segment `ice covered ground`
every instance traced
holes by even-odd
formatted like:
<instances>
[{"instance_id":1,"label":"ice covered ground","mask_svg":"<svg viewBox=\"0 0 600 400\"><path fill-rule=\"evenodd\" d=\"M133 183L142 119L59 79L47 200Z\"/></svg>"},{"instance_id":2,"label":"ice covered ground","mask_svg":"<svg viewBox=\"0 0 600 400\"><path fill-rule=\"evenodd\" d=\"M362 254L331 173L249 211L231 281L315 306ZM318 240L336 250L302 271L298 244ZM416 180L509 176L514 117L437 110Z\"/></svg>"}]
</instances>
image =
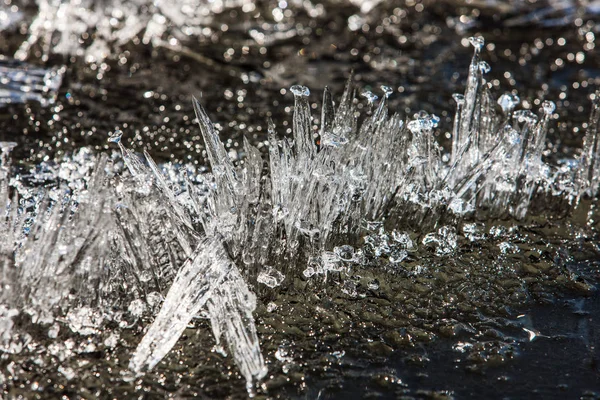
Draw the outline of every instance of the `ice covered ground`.
<instances>
[{"instance_id":1,"label":"ice covered ground","mask_svg":"<svg viewBox=\"0 0 600 400\"><path fill-rule=\"evenodd\" d=\"M131 355L129 366L134 376L154 367L172 348L194 317L203 315L209 318L219 351L231 354L246 380L250 395L267 372L253 315L259 293L264 300L273 292L298 285L298 281L320 280L320 285L338 285L351 296L356 290L351 278L356 268L369 269L366 250L399 266L415 246L410 234L419 233L421 245L432 248L438 257L452 257L457 251L457 231L462 225L466 235L477 235L476 224L465 223L485 219L526 218L535 197L537 212L571 212L583 198L593 200L587 223L593 226L598 189L600 96L592 98L591 116L579 155L557 167L543 161L547 130L556 110L552 101L539 102L539 113L519 108L519 97L511 92L494 99L485 77L491 66L481 60L482 38L470 38L474 51L464 93L455 95L457 107L453 125L451 149L445 151L433 137L440 118L421 111L409 119L387 111L388 88L382 85L380 101L373 92L362 92L370 110L365 120L357 121L356 92L351 81L336 107L328 88L324 91L318 135L312 131L308 88L296 85L289 89L294 96L293 137L279 136L276 125L269 120L269 153L267 159L246 140L242 162L234 164L197 98L193 102L212 172L199 174L192 169L157 166L147 152L142 158L121 144L121 132L116 130L108 140L120 148L121 155L98 155L83 149L59 163L46 165L45 169L22 174L9 166L13 143L2 142L1 194L4 206L2 251L1 334L4 353L25 352L32 336L14 326L13 319L24 314L55 338L62 325L84 335L95 335L116 323L121 330L163 302L145 336ZM55 181L51 190L35 182ZM364 241L365 251L353 248ZM375 291L380 285L374 281L369 284ZM510 242L500 250L511 252Z\"/></svg>"},{"instance_id":2,"label":"ice covered ground","mask_svg":"<svg viewBox=\"0 0 600 400\"><path fill-rule=\"evenodd\" d=\"M445 92L459 84L453 123L444 111L392 114L387 104L426 92L427 65L405 56L413 44L423 53L436 53L443 38L435 23L414 17L430 6L412 3L412 20L402 6L388 10L383 2L357 2L340 24L350 32L347 51L375 70L378 83L387 72L402 80L392 87L373 85L361 90L350 83L338 102L327 88L321 100L305 86L293 85L286 96L295 100L293 121L284 119L273 99L273 121L252 124L236 120L255 111L245 106L252 83L311 82L321 75L294 65L305 56L327 65L331 39L318 29L321 23L336 30L338 3L284 2L257 4L245 2L190 2L47 1L13 4L6 0L0 12L0 28L16 38L0 45L12 47L23 64L6 55L0 59L0 100L5 106L2 137L20 143L1 142L0 201L2 216L0 319L0 386L6 396L47 394L126 397L133 392L228 395L236 375L225 355L234 360L250 394L287 396L276 390L290 381L305 391L311 374L323 374L334 386L356 381L356 374L409 392L402 380L413 370L391 370L389 357L395 348L414 365L448 365L429 361L425 344L449 336L454 358L480 372L482 365L504 364L518 357L521 346L540 339L581 338L594 370L594 325L585 318L597 277L598 108L599 96L567 117L567 123L591 112L591 117L574 138L576 150L562 158L565 140L552 129L564 121L571 89L593 86L596 25L585 19L598 13L594 2L537 2L515 15L511 2L483 2L444 22L455 33L481 28L492 22L499 27L575 27L578 42L548 61L549 76L538 64L527 78L552 82L569 63L580 68L574 85L560 86L556 109L545 88L520 100L513 87L519 72L503 71L506 87L490 74L486 61L503 55L526 70L531 59L565 38L536 40L512 53L477 37L470 40L476 51L465 76L450 70L443 88L433 79L434 90ZM186 92L201 93L189 80L173 89L189 107L171 104L191 124L194 110L200 127L179 126L174 112L165 116L164 104L136 118L126 102L162 103L168 83L139 73L145 51L151 71L162 67L154 50L163 48L174 60L193 59L193 76L204 76L210 68L222 71L216 86L209 73L202 90L215 90L194 101ZM576 332L552 334L519 310L532 304L557 302L563 289L583 294L567 306L578 316ZM154 162L149 152L133 151L150 143L173 156L177 147L185 153L178 162ZM185 161L203 150L210 164L210 173ZM242 141L219 132L227 122L249 136ZM228 108L212 103L217 93L235 102L231 122ZM102 147L76 144L80 134L102 139ZM287 46L299 55L289 63L277 59ZM140 133L134 118L156 120ZM220 112L214 127L202 105ZM352 59L330 57L347 69ZM362 365L383 358L384 368ZM70 106L77 111L74 119L61 110ZM189 70L189 64L176 62L174 70ZM125 71L112 84L111 71ZM237 87L224 79L231 75L240 81ZM443 51L433 64L444 65ZM359 63L358 81L366 76ZM588 370L577 377L585 383Z\"/></svg>"}]
</instances>

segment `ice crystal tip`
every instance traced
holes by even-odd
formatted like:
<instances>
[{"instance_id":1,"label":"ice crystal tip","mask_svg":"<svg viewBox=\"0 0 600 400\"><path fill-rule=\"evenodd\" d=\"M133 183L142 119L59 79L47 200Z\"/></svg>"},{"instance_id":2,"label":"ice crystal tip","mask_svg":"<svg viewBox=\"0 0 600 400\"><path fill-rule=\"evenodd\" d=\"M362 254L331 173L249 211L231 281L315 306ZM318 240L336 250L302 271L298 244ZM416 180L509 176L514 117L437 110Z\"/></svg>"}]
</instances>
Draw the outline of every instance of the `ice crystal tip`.
<instances>
[{"instance_id":1,"label":"ice crystal tip","mask_svg":"<svg viewBox=\"0 0 600 400\"><path fill-rule=\"evenodd\" d=\"M108 139L108 142L113 143L120 143L123 133L124 132L119 129L117 129L112 133L111 133Z\"/></svg>"},{"instance_id":2,"label":"ice crystal tip","mask_svg":"<svg viewBox=\"0 0 600 400\"><path fill-rule=\"evenodd\" d=\"M414 114L414 120L409 122L407 126L412 133L417 133L431 130L437 127L440 121L439 117L433 114L429 114L422 110Z\"/></svg>"},{"instance_id":3,"label":"ice crystal tip","mask_svg":"<svg viewBox=\"0 0 600 400\"><path fill-rule=\"evenodd\" d=\"M491 66L485 61L480 61L478 65L480 70L483 74L486 74L490 72L491 70Z\"/></svg>"},{"instance_id":4,"label":"ice crystal tip","mask_svg":"<svg viewBox=\"0 0 600 400\"><path fill-rule=\"evenodd\" d=\"M542 103L542 107L543 111L546 115L552 115L554 112L556 108L556 104L552 101L547 100Z\"/></svg>"},{"instance_id":5,"label":"ice crystal tip","mask_svg":"<svg viewBox=\"0 0 600 400\"><path fill-rule=\"evenodd\" d=\"M380 88L383 92L385 97L388 98L394 91L394 89L389 86L383 85L381 85Z\"/></svg>"},{"instance_id":6,"label":"ice crystal tip","mask_svg":"<svg viewBox=\"0 0 600 400\"><path fill-rule=\"evenodd\" d=\"M517 95L510 93L506 93L502 95L501 95L497 102L498 102L504 113L506 115L513 111L516 106L520 103L520 99Z\"/></svg>"},{"instance_id":7,"label":"ice crystal tip","mask_svg":"<svg viewBox=\"0 0 600 400\"><path fill-rule=\"evenodd\" d=\"M307 97L310 95L310 91L308 87L300 85L294 85L290 87L290 91L293 93L295 97Z\"/></svg>"},{"instance_id":8,"label":"ice crystal tip","mask_svg":"<svg viewBox=\"0 0 600 400\"><path fill-rule=\"evenodd\" d=\"M534 124L538 121L538 117L530 110L518 110L513 113L514 118L520 123L525 123Z\"/></svg>"},{"instance_id":9,"label":"ice crystal tip","mask_svg":"<svg viewBox=\"0 0 600 400\"><path fill-rule=\"evenodd\" d=\"M17 146L17 143L13 142L0 142L0 166L8 162L9 155L13 149Z\"/></svg>"},{"instance_id":10,"label":"ice crystal tip","mask_svg":"<svg viewBox=\"0 0 600 400\"><path fill-rule=\"evenodd\" d=\"M485 41L483 37L481 36L472 36L474 37L470 37L469 40L470 44L478 51L480 51L483 47L485 43Z\"/></svg>"},{"instance_id":11,"label":"ice crystal tip","mask_svg":"<svg viewBox=\"0 0 600 400\"><path fill-rule=\"evenodd\" d=\"M457 105L461 105L464 104L465 100L465 96L462 94L456 93L452 95L453 98L457 104Z\"/></svg>"},{"instance_id":12,"label":"ice crystal tip","mask_svg":"<svg viewBox=\"0 0 600 400\"><path fill-rule=\"evenodd\" d=\"M373 104L378 98L378 96L372 92L370 91L365 91L361 93L361 96L365 97L367 100L369 104Z\"/></svg>"}]
</instances>

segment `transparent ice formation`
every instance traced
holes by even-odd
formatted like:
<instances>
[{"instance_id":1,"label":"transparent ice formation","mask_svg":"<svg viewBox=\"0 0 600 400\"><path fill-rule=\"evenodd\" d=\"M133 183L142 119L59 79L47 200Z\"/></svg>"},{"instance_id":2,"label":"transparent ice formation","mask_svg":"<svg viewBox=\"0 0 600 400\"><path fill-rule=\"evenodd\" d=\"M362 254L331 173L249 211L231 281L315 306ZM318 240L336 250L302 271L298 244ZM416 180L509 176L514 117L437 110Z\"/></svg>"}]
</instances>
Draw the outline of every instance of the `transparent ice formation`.
<instances>
[{"instance_id":1,"label":"transparent ice formation","mask_svg":"<svg viewBox=\"0 0 600 400\"><path fill-rule=\"evenodd\" d=\"M191 56L203 62L211 62L208 58L185 47L190 38L209 37L221 28L214 22L219 14L234 8L241 8L240 12L249 13L254 12L257 6L254 1L244 0L105 0L101 1L89 0L35 0L38 10L28 29L28 35L15 54L17 60L26 60L39 47L44 61L52 54L57 54L82 57L88 62L101 62L122 46L131 42L141 42L159 47L165 47ZM274 41L288 39L296 35L294 25L281 21L284 16L282 12L279 19L276 15L274 24L262 23L260 29L252 29L248 34L259 44L263 45L267 41ZM285 7L295 7L306 10L311 17L315 17L322 13L322 8L315 6L309 1L289 0ZM10 28L19 16L0 12L0 30Z\"/></svg>"},{"instance_id":2,"label":"transparent ice formation","mask_svg":"<svg viewBox=\"0 0 600 400\"><path fill-rule=\"evenodd\" d=\"M29 101L37 101L44 107L54 103L66 69L65 67L56 67L48 69L13 60L4 60L0 57L0 107L6 104L15 103L23 103Z\"/></svg>"},{"instance_id":3,"label":"transparent ice formation","mask_svg":"<svg viewBox=\"0 0 600 400\"><path fill-rule=\"evenodd\" d=\"M49 187L31 185L14 175L9 162L14 143L0 142L0 232L0 348L7 352L20 352L29 340L26 333L17 332L13 320L18 315L28 315L34 323L43 324L51 337L58 335L58 322L83 335L95 335L110 321L125 329L146 313L157 314L130 360L130 369L138 374L154 367L169 352L194 317L208 316L218 347L227 348L247 381L249 391L267 373L253 316L258 294L302 280L339 276L340 289L351 297L359 295L355 281L343 279L353 267L368 268L367 257L386 257L392 265L401 265L420 243L439 257L450 257L457 249L458 225L464 222L462 231L472 242L485 236L484 229L473 218L525 218L536 195L541 205L550 205L558 198L573 206L585 198L596 198L599 190L600 156L599 152L600 94L596 94L581 153L573 161L561 166L548 165L542 158L554 105L546 101L539 110L519 109L519 100L513 93L494 99L483 76L488 69L481 61L482 38L473 38L474 51L464 94L454 96L457 103L450 151L446 153L433 136L440 119L421 111L408 120L387 111L387 89L364 121L359 122L351 82L335 108L329 89L324 91L320 132L313 131L308 87L293 86L295 101L291 138L279 136L274 122L268 121L269 159L245 139L243 164L235 165L198 100L193 102L212 172L191 175L168 164L159 167L146 152L142 158L124 146L118 130L108 138L122 155L97 155L84 148L59 162L43 168L56 181ZM510 242L499 244L503 254L518 251ZM502 227L491 227L489 236L504 237ZM380 282L374 280L367 283L368 290L378 290ZM119 336L110 336L105 342L115 347Z\"/></svg>"}]
</instances>

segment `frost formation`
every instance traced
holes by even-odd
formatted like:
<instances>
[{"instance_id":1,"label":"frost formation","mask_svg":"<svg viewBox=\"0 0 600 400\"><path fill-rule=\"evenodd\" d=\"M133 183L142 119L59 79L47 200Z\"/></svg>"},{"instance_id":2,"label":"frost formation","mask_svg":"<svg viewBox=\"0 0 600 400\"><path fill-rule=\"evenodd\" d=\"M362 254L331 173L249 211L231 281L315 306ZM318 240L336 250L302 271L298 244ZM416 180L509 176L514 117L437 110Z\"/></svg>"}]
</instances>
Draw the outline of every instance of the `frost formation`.
<instances>
[{"instance_id":1,"label":"frost formation","mask_svg":"<svg viewBox=\"0 0 600 400\"><path fill-rule=\"evenodd\" d=\"M121 157L97 156L84 149L58 165L46 165L47 173L57 181L53 189L28 184L12 176L8 158L14 143L1 143L0 189L1 231L6 233L0 242L0 347L7 352L20 352L24 336L15 335L12 319L21 314L29 315L34 323L50 325L60 320L81 334L92 334L110 319L126 327L125 309L135 319L158 303L167 292L159 312L130 360L130 368L137 374L152 368L169 352L193 318L203 313L208 317L218 346L223 338L250 388L267 373L253 316L258 294L294 283L294 279L326 279L330 273L344 273L347 263L361 264L361 255L345 243L354 243L363 238L368 247L399 264L415 246L409 235L394 230L390 237L384 227L423 231L431 227L420 243L435 247L437 256L446 256L456 251L456 222L476 217L525 219L534 197L542 199L560 198L575 206L582 197L597 197L599 188L599 153L600 95L596 94L581 155L565 167L548 165L542 158L554 103L543 101L540 115L518 107L520 99L512 93L494 99L483 77L490 67L480 58L483 39L470 39L475 49L463 95L455 95L457 107L453 125L451 151L446 153L433 136L440 119L421 111L409 120L387 111L387 88L372 112L359 124L353 87L350 82L336 108L329 90L324 91L319 135L312 131L308 87L292 86L295 103L292 138L278 136L275 124L268 120L270 146L268 160L245 139L243 164L234 165L204 109L195 98L193 103L213 172L199 175L158 166L146 152L143 159L121 144L119 131L109 138L121 149ZM379 234L366 235L369 226L380 226ZM391 252L390 242L401 244L401 252Z\"/></svg>"}]
</instances>

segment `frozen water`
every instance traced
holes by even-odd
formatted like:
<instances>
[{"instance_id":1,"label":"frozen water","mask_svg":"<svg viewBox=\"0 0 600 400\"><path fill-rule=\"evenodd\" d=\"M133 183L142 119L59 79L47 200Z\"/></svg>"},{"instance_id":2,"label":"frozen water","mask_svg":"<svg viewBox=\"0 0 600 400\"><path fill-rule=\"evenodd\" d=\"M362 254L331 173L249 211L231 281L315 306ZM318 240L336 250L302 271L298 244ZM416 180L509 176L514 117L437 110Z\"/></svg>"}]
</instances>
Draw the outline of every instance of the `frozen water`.
<instances>
[{"instance_id":1,"label":"frozen water","mask_svg":"<svg viewBox=\"0 0 600 400\"><path fill-rule=\"evenodd\" d=\"M329 89L324 90L320 132L313 130L309 89L295 84L290 90L295 100L291 137L279 137L274 122L268 121L268 160L245 139L243 162L234 164L202 105L196 99L192 100L212 171L194 179L168 165L158 166L146 152L142 158L123 144L119 129L107 138L122 155L97 156L85 148L46 170L57 182L53 189L35 186L15 176L9 164L13 143L1 143L0 194L2 240L0 244L0 337L4 351L19 352L28 342L28 336L15 334L14 318L21 314L42 325L51 337L60 336L59 322L80 335L97 335L110 322L124 329L143 323L145 315L155 317L130 360L130 369L139 374L156 366L168 354L193 318L203 314L209 318L218 349L226 347L250 387L267 374L253 315L259 294L311 279L339 284L342 292L357 298L365 288L375 292L385 283L371 279L361 286L350 277L354 268L369 268L368 259L388 259L390 266L399 271L413 255L418 245L446 259L459 251L458 228L462 222L464 235L472 242L485 237L484 228L472 221L477 218L526 218L535 195L543 206L556 199L566 200L565 207L598 195L600 95L595 96L582 150L576 159L557 167L545 162L546 134L556 105L546 100L540 110L518 109L520 99L514 94L505 94L496 101L482 76L488 68L481 59L482 38L473 38L474 51L464 94L454 96L457 107L452 131L452 148L447 152L434 138L440 119L421 110L410 119L389 113L386 101L392 89L386 88L378 104L373 93L366 100L374 105L360 122L356 117L358 108L351 81L336 107ZM519 251L507 239L498 245L503 254ZM503 237L503 228L491 228L490 236ZM115 336L106 339L112 347L120 340ZM416 266L411 273L419 275L426 269Z\"/></svg>"},{"instance_id":2,"label":"frozen water","mask_svg":"<svg viewBox=\"0 0 600 400\"><path fill-rule=\"evenodd\" d=\"M56 100L57 92L61 84L66 67L57 67L46 69L22 62L11 60L6 60L0 57L0 106L13 103L23 103L29 101L37 101L44 107L53 104Z\"/></svg>"}]
</instances>

